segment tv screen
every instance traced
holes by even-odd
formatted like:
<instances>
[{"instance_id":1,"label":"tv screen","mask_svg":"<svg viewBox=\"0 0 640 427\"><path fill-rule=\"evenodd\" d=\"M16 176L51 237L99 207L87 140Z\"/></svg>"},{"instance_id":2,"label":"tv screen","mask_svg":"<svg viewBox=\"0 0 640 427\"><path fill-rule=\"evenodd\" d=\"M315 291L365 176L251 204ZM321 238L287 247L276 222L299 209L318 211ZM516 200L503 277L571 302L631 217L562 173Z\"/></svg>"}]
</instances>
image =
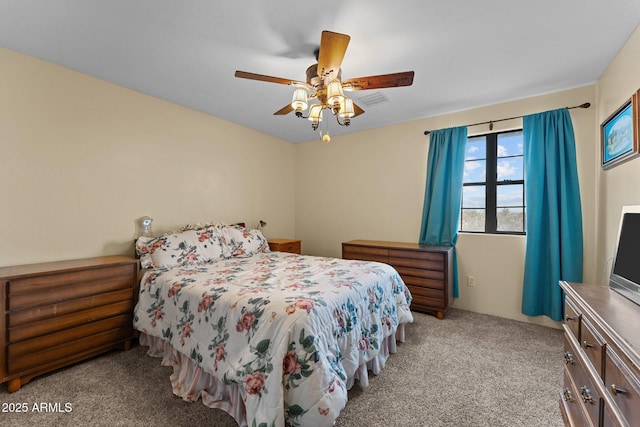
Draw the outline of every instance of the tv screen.
<instances>
[{"instance_id":1,"label":"tv screen","mask_svg":"<svg viewBox=\"0 0 640 427\"><path fill-rule=\"evenodd\" d=\"M623 210L618 237L618 243L610 279L610 287L640 305L640 211L633 212L635 207L626 207Z\"/></svg>"},{"instance_id":2,"label":"tv screen","mask_svg":"<svg viewBox=\"0 0 640 427\"><path fill-rule=\"evenodd\" d=\"M623 218L618 247L614 268L614 273L636 283L640 283L640 213L626 213Z\"/></svg>"}]
</instances>

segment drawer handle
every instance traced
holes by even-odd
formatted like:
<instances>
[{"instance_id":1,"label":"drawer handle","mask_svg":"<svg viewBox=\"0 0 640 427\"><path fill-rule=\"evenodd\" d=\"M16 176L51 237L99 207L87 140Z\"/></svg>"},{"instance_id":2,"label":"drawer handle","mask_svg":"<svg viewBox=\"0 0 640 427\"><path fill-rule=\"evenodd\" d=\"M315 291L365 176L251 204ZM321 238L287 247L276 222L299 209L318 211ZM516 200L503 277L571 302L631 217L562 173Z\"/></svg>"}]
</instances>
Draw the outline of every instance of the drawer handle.
<instances>
[{"instance_id":1,"label":"drawer handle","mask_svg":"<svg viewBox=\"0 0 640 427\"><path fill-rule=\"evenodd\" d=\"M564 401L571 402L575 401L574 400L573 396L570 390L568 389L564 389L563 392L563 397Z\"/></svg>"},{"instance_id":2,"label":"drawer handle","mask_svg":"<svg viewBox=\"0 0 640 427\"><path fill-rule=\"evenodd\" d=\"M587 403L587 402L592 404L594 403L593 400L591 393L591 391L585 386L581 386L581 398L583 401L583 402Z\"/></svg>"},{"instance_id":3,"label":"drawer handle","mask_svg":"<svg viewBox=\"0 0 640 427\"><path fill-rule=\"evenodd\" d=\"M573 357L573 354L568 351L564 354L565 365L566 364L575 364Z\"/></svg>"},{"instance_id":4,"label":"drawer handle","mask_svg":"<svg viewBox=\"0 0 640 427\"><path fill-rule=\"evenodd\" d=\"M623 394L624 394L628 392L626 389L617 387L614 383L610 387L611 390L614 396L618 394L618 393Z\"/></svg>"},{"instance_id":5,"label":"drawer handle","mask_svg":"<svg viewBox=\"0 0 640 427\"><path fill-rule=\"evenodd\" d=\"M575 318L568 315L565 316L565 321L571 321L576 320Z\"/></svg>"},{"instance_id":6,"label":"drawer handle","mask_svg":"<svg viewBox=\"0 0 640 427\"><path fill-rule=\"evenodd\" d=\"M585 340L584 340L582 345L584 349L592 348L594 345L589 343Z\"/></svg>"}]
</instances>

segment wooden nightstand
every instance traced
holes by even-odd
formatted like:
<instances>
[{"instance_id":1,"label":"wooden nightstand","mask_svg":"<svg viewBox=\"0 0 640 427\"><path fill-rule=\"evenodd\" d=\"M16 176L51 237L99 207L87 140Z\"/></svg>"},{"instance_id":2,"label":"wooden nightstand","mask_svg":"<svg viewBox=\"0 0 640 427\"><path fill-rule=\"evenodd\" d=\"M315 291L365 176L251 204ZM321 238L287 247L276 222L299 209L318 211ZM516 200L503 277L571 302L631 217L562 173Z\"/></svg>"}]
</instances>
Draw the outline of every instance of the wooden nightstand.
<instances>
[{"instance_id":1,"label":"wooden nightstand","mask_svg":"<svg viewBox=\"0 0 640 427\"><path fill-rule=\"evenodd\" d=\"M301 254L301 240L289 239L269 239L268 242L271 251L290 252L290 253Z\"/></svg>"},{"instance_id":2,"label":"wooden nightstand","mask_svg":"<svg viewBox=\"0 0 640 427\"><path fill-rule=\"evenodd\" d=\"M137 281L138 263L137 259L121 256L105 256L101 257L0 268L0 304L2 312L0 319L0 383L8 382L7 391L12 392L16 391L33 377L72 364L115 348L128 349L135 335L132 324L134 304L137 299L138 285Z\"/></svg>"}]
</instances>

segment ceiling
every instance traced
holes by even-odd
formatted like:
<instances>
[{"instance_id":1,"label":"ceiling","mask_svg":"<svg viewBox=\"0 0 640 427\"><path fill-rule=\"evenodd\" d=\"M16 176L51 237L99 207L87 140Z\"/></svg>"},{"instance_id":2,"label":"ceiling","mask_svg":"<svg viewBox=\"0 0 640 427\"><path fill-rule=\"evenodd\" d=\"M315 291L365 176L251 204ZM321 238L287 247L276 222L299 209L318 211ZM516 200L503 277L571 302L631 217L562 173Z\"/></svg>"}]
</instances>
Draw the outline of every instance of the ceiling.
<instances>
[{"instance_id":1,"label":"ceiling","mask_svg":"<svg viewBox=\"0 0 640 427\"><path fill-rule=\"evenodd\" d=\"M352 36L342 66L342 79L415 70L414 86L354 92L351 97L367 112L353 119L350 128L339 127L334 121L327 121L331 136L339 135L481 106L594 84L640 22L640 0L552 0L380 1L365 0L309 2L289 0L239 0L235 1L171 0L0 0L0 45L42 59L296 143L318 138L307 120L272 114L290 102L293 88L284 85L234 78L235 70L305 81L305 69L315 62L313 51L318 47L322 29ZM383 101L371 103L364 95Z\"/></svg>"}]
</instances>

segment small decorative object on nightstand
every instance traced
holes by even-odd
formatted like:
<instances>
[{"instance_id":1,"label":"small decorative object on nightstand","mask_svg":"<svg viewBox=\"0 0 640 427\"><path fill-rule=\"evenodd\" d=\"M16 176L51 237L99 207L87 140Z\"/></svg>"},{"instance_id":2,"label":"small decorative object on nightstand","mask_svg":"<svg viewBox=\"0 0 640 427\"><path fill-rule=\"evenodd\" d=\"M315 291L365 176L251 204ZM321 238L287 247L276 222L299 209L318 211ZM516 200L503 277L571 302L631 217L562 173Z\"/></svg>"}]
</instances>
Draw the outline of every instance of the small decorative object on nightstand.
<instances>
[{"instance_id":1,"label":"small decorative object on nightstand","mask_svg":"<svg viewBox=\"0 0 640 427\"><path fill-rule=\"evenodd\" d=\"M147 237L152 237L151 224L152 226L153 219L147 216L141 218L142 232L142 236Z\"/></svg>"},{"instance_id":2,"label":"small decorative object on nightstand","mask_svg":"<svg viewBox=\"0 0 640 427\"><path fill-rule=\"evenodd\" d=\"M290 252L290 253L301 254L301 240L289 239L269 239L268 242L271 251Z\"/></svg>"}]
</instances>

